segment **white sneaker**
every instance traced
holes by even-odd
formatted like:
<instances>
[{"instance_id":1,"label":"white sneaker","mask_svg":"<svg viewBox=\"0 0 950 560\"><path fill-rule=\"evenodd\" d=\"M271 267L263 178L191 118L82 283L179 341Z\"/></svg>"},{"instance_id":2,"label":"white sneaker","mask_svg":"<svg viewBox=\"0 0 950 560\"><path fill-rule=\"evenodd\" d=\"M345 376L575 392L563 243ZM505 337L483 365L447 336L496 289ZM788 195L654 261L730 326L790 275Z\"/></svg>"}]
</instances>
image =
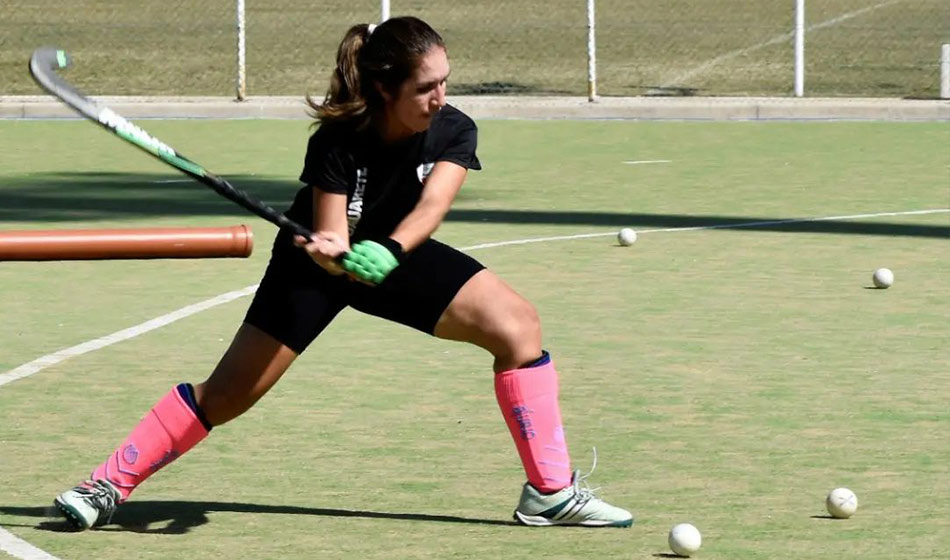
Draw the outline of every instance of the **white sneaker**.
<instances>
[{"instance_id":1,"label":"white sneaker","mask_svg":"<svg viewBox=\"0 0 950 560\"><path fill-rule=\"evenodd\" d=\"M61 494L54 499L54 504L64 515L71 525L78 529L83 530L110 522L121 496L119 492L111 483L104 479L93 481L88 481Z\"/></svg>"},{"instance_id":2,"label":"white sneaker","mask_svg":"<svg viewBox=\"0 0 950 560\"><path fill-rule=\"evenodd\" d=\"M576 525L590 527L630 527L634 521L631 513L623 509L611 505L596 497L585 481L593 471L592 467L591 472L582 477L579 471L574 471L572 485L552 494L542 494L528 482L524 485L518 506L514 513L514 519L522 524L532 526Z\"/></svg>"}]
</instances>

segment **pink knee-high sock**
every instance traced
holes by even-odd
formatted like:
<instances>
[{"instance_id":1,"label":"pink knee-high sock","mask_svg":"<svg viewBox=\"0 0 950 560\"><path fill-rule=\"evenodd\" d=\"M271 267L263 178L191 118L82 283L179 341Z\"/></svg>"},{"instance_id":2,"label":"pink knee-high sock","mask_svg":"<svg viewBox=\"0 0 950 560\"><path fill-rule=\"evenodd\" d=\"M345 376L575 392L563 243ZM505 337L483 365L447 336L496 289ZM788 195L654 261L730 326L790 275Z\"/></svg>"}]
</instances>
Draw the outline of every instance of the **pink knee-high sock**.
<instances>
[{"instance_id":1,"label":"pink knee-high sock","mask_svg":"<svg viewBox=\"0 0 950 560\"><path fill-rule=\"evenodd\" d=\"M179 392L178 388L174 388L159 401L133 430L126 439L107 460L96 468L91 475L91 480L106 479L118 489L124 502L133 490L147 478L189 450L208 435L208 431Z\"/></svg>"},{"instance_id":2,"label":"pink knee-high sock","mask_svg":"<svg viewBox=\"0 0 950 560\"><path fill-rule=\"evenodd\" d=\"M572 471L558 401L558 377L552 361L546 353L538 365L501 372L495 375L495 387L496 397L518 451L529 481L540 492L553 492L564 488L572 482Z\"/></svg>"}]
</instances>

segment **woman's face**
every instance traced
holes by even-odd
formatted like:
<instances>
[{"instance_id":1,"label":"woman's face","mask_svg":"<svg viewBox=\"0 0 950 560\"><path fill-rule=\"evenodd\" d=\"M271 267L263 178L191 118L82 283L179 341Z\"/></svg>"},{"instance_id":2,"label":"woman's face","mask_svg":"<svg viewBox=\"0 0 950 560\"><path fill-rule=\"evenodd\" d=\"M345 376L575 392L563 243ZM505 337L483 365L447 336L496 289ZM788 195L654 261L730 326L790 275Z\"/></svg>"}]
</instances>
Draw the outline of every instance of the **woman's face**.
<instances>
[{"instance_id":1,"label":"woman's face","mask_svg":"<svg viewBox=\"0 0 950 560\"><path fill-rule=\"evenodd\" d=\"M432 118L445 104L446 81L450 72L446 50L440 46L434 46L421 58L419 64L411 75L401 85L396 98L384 93L386 104L386 139L397 140L425 130L429 127Z\"/></svg>"}]
</instances>

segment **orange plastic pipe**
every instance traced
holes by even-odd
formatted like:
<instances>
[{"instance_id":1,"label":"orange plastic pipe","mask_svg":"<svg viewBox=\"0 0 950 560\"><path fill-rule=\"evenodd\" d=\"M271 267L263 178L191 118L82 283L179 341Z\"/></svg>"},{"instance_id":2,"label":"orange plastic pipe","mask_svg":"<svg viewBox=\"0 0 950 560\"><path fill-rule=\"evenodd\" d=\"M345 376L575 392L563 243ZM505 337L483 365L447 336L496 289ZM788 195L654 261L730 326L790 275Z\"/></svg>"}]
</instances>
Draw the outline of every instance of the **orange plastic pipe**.
<instances>
[{"instance_id":1,"label":"orange plastic pipe","mask_svg":"<svg viewBox=\"0 0 950 560\"><path fill-rule=\"evenodd\" d=\"M209 258L234 257L249 257L253 249L253 236L249 227L244 225L225 227L117 229L0 231L0 261L90 260L99 259Z\"/></svg>"}]
</instances>

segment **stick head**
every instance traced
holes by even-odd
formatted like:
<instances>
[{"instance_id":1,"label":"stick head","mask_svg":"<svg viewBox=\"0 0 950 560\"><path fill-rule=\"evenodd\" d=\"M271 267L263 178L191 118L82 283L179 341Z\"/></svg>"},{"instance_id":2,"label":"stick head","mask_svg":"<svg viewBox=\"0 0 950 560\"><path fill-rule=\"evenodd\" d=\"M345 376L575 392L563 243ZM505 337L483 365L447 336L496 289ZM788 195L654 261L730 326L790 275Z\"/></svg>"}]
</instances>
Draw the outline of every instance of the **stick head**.
<instances>
[{"instance_id":1,"label":"stick head","mask_svg":"<svg viewBox=\"0 0 950 560\"><path fill-rule=\"evenodd\" d=\"M79 94L63 82L61 78L56 74L57 70L64 69L70 65L70 59L64 50L55 47L45 46L35 50L31 57L29 67L33 79L46 91L62 99L68 104L75 107L68 99L64 99L64 92L69 92L74 97Z\"/></svg>"},{"instance_id":2,"label":"stick head","mask_svg":"<svg viewBox=\"0 0 950 560\"><path fill-rule=\"evenodd\" d=\"M30 71L35 77L38 72L46 73L66 68L70 65L70 59L65 51L56 47L45 46L35 49L30 60Z\"/></svg>"}]
</instances>

